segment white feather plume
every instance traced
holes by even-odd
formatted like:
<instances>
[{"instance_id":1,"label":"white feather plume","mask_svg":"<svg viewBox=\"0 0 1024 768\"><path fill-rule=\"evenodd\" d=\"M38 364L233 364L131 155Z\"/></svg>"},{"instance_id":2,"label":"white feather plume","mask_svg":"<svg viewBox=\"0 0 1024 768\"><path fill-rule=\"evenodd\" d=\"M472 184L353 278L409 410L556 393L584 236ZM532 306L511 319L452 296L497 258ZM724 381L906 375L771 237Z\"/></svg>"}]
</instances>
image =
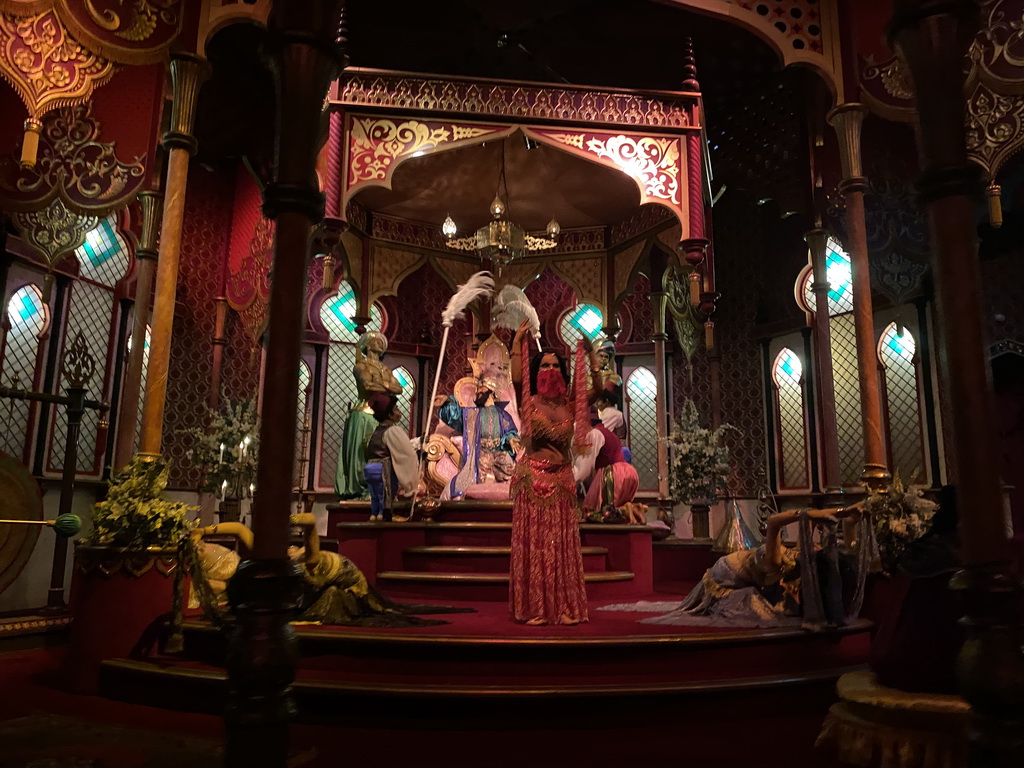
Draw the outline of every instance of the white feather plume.
<instances>
[{"instance_id":1,"label":"white feather plume","mask_svg":"<svg viewBox=\"0 0 1024 768\"><path fill-rule=\"evenodd\" d=\"M476 299L491 295L494 289L494 280L489 271L482 271L474 274L463 284L459 286L457 291L450 300L442 314L442 326L451 327L456 319L462 317L468 306Z\"/></svg>"},{"instance_id":2,"label":"white feather plume","mask_svg":"<svg viewBox=\"0 0 1024 768\"><path fill-rule=\"evenodd\" d=\"M521 288L511 285L505 285L495 298L493 322L494 326L500 328L518 329L525 319L529 323L529 327L535 338L540 338L540 323L538 313Z\"/></svg>"}]
</instances>

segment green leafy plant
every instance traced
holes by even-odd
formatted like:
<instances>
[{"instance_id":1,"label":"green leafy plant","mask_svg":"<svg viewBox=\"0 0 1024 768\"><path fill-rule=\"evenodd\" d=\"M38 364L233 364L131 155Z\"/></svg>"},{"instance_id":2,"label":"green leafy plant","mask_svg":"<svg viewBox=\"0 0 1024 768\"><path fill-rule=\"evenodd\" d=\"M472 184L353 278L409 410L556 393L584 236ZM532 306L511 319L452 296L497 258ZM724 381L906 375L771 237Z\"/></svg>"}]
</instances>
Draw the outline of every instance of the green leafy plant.
<instances>
[{"instance_id":1,"label":"green leafy plant","mask_svg":"<svg viewBox=\"0 0 1024 768\"><path fill-rule=\"evenodd\" d=\"M232 401L228 400L220 412L209 410L207 429L193 428L183 432L190 442L190 447L186 452L185 457L203 470L202 490L213 492L224 499L241 499L251 495L257 469L259 445L259 418L253 400Z\"/></svg>"},{"instance_id":2,"label":"green leafy plant","mask_svg":"<svg viewBox=\"0 0 1024 768\"><path fill-rule=\"evenodd\" d=\"M169 473L169 463L163 459L147 460L136 457L110 481L107 498L93 506L93 528L85 542L89 544L139 549L176 546L191 526L189 514L198 509L181 502L164 500L160 497L167 485Z\"/></svg>"},{"instance_id":3,"label":"green leafy plant","mask_svg":"<svg viewBox=\"0 0 1024 768\"><path fill-rule=\"evenodd\" d=\"M913 477L910 485L905 486L897 471L888 491L870 495L864 502L864 512L869 515L876 539L883 571L888 574L894 574L906 549L928 532L933 517L937 509L937 504L923 497L923 486L913 484Z\"/></svg>"},{"instance_id":4,"label":"green leafy plant","mask_svg":"<svg viewBox=\"0 0 1024 768\"><path fill-rule=\"evenodd\" d=\"M692 399L686 399L680 414L667 440L671 453L670 486L672 498L679 503L701 503L714 504L725 491L729 472L729 451L723 439L730 432L740 432L734 427L725 423L712 430L701 425L697 408Z\"/></svg>"}]
</instances>

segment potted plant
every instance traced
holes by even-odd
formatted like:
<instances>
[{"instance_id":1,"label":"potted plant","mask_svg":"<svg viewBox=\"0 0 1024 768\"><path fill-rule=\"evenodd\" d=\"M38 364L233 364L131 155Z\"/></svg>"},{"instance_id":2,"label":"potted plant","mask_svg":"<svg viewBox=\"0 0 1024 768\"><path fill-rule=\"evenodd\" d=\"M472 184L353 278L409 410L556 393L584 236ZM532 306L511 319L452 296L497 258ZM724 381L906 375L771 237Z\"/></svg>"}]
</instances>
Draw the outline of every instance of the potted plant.
<instances>
[{"instance_id":1,"label":"potted plant","mask_svg":"<svg viewBox=\"0 0 1024 768\"><path fill-rule=\"evenodd\" d=\"M671 457L670 482L670 491L673 501L690 505L693 524L693 538L698 539L710 539L710 525L709 520L710 506L716 503L725 490L729 472L729 451L723 440L727 433L739 431L726 423L712 430L701 425L697 408L692 399L686 399L676 422L668 438Z\"/></svg>"},{"instance_id":2,"label":"potted plant","mask_svg":"<svg viewBox=\"0 0 1024 768\"><path fill-rule=\"evenodd\" d=\"M243 400L235 402L228 400L221 412L209 410L209 426L205 429L192 428L184 433L190 440L191 446L186 453L186 457L203 471L203 482L199 490L214 493L220 501L219 522L237 522L240 518L242 499L252 497L258 462L259 419L253 400Z\"/></svg>"},{"instance_id":3,"label":"potted plant","mask_svg":"<svg viewBox=\"0 0 1024 768\"><path fill-rule=\"evenodd\" d=\"M177 572L181 568L176 549L190 526L190 514L197 509L184 503L161 498L168 482L169 464L161 458L150 459L137 456L110 481L106 498L94 505L92 530L76 547L70 606L74 617L68 660L68 680L74 691L93 692L97 688L100 663L105 659L139 655L156 644L173 599Z\"/></svg>"}]
</instances>

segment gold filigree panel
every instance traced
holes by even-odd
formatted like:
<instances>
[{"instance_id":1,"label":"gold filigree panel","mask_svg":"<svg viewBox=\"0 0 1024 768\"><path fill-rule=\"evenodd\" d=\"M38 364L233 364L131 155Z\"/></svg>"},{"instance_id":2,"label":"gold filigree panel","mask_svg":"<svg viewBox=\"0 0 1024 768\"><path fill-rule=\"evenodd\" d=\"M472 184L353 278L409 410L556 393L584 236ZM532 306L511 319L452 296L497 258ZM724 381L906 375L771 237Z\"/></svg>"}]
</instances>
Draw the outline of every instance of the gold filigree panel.
<instances>
[{"instance_id":1,"label":"gold filigree panel","mask_svg":"<svg viewBox=\"0 0 1024 768\"><path fill-rule=\"evenodd\" d=\"M16 212L11 216L22 239L44 258L47 265L52 268L62 259L83 244L87 233L96 227L99 221L97 216L77 214L69 210L62 200L58 198L41 210L29 212Z\"/></svg>"},{"instance_id":2,"label":"gold filigree panel","mask_svg":"<svg viewBox=\"0 0 1024 768\"><path fill-rule=\"evenodd\" d=\"M90 51L75 40L54 11L48 10L31 16L18 16L8 13L0 13L0 72L10 83L25 104L30 116L37 119L50 110L79 103L89 98L93 90L109 80L116 71L113 62Z\"/></svg>"},{"instance_id":3,"label":"gold filigree panel","mask_svg":"<svg viewBox=\"0 0 1024 768\"><path fill-rule=\"evenodd\" d=\"M427 258L419 253L374 245L371 252L369 290L371 304L382 295L392 295L396 293L401 279L416 269Z\"/></svg>"}]
</instances>

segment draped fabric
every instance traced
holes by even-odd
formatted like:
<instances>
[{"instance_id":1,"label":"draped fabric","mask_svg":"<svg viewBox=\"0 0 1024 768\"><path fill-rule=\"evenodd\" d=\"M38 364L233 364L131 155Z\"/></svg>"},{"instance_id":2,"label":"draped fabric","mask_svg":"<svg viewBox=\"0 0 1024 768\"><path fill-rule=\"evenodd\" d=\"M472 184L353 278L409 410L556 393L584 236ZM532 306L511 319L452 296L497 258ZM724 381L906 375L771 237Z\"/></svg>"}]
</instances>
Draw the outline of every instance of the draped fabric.
<instances>
[{"instance_id":1,"label":"draped fabric","mask_svg":"<svg viewBox=\"0 0 1024 768\"><path fill-rule=\"evenodd\" d=\"M368 494L364 473L365 451L370 439L378 424L373 415L366 410L365 403L351 410L346 422L341 446L339 450L335 481L335 493L341 498L365 498Z\"/></svg>"}]
</instances>

